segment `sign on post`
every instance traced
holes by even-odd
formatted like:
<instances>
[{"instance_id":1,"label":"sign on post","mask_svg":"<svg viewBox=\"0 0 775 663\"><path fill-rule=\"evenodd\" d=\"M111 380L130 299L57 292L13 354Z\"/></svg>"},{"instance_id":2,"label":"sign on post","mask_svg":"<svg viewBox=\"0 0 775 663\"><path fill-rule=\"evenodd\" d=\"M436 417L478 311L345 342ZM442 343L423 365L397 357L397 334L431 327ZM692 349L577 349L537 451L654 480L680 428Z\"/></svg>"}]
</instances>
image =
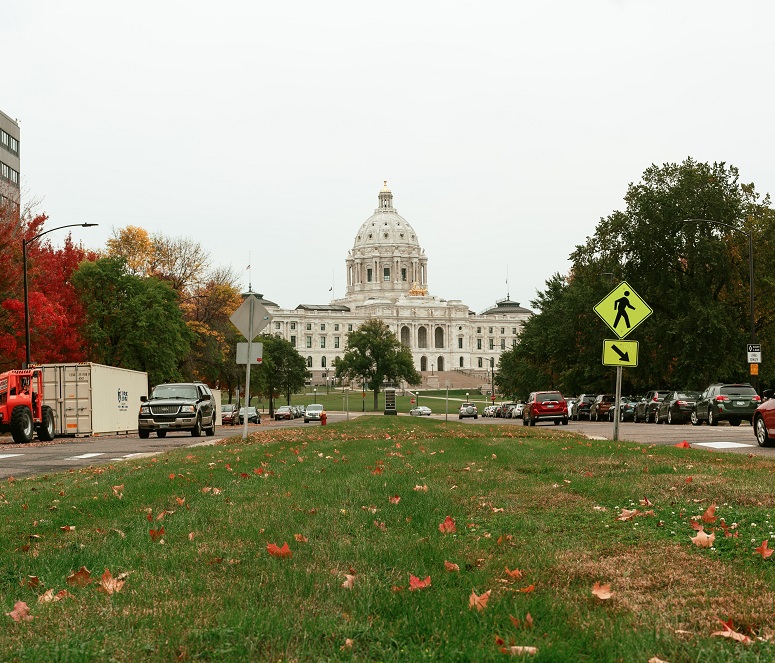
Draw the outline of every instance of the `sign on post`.
<instances>
[{"instance_id":1,"label":"sign on post","mask_svg":"<svg viewBox=\"0 0 775 663\"><path fill-rule=\"evenodd\" d=\"M268 311L254 295L248 295L238 309L230 316L230 320L249 342L251 341L268 325L271 318ZM253 312L251 321L251 302ZM252 331L252 338L249 337Z\"/></svg>"},{"instance_id":2,"label":"sign on post","mask_svg":"<svg viewBox=\"0 0 775 663\"><path fill-rule=\"evenodd\" d=\"M250 346L251 353L250 364L254 365L258 365L262 364L263 343L251 343ZM248 364L248 348L249 344L246 342L238 342L236 349L236 364Z\"/></svg>"},{"instance_id":3,"label":"sign on post","mask_svg":"<svg viewBox=\"0 0 775 663\"><path fill-rule=\"evenodd\" d=\"M748 364L757 364L762 363L761 346L760 344L749 343L747 346Z\"/></svg>"},{"instance_id":4,"label":"sign on post","mask_svg":"<svg viewBox=\"0 0 775 663\"><path fill-rule=\"evenodd\" d=\"M603 355L602 364L608 366L634 367L638 365L638 350L639 346L638 341L612 340L604 340Z\"/></svg>"},{"instance_id":5,"label":"sign on post","mask_svg":"<svg viewBox=\"0 0 775 663\"><path fill-rule=\"evenodd\" d=\"M622 281L605 297L593 309L598 315L620 339L624 338L641 323L652 314L652 310L626 282Z\"/></svg>"}]
</instances>

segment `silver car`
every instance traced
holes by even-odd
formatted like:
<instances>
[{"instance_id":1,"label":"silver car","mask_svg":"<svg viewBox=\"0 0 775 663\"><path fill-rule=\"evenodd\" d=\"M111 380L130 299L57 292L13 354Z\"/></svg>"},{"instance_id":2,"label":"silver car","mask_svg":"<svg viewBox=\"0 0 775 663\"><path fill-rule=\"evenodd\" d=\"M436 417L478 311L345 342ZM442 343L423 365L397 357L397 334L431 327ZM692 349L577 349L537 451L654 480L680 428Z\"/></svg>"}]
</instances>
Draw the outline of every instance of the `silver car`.
<instances>
[{"instance_id":1,"label":"silver car","mask_svg":"<svg viewBox=\"0 0 775 663\"><path fill-rule=\"evenodd\" d=\"M476 405L472 403L463 403L459 410L459 419L463 419L465 417L473 417L474 419L478 419L478 409Z\"/></svg>"}]
</instances>

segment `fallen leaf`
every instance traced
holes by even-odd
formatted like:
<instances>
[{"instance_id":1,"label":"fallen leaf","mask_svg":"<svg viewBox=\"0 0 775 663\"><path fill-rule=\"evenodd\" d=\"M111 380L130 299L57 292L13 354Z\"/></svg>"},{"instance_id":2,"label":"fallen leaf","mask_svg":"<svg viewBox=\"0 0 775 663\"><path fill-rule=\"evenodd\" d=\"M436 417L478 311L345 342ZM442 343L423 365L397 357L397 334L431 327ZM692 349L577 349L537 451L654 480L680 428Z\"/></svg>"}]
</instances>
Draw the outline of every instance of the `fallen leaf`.
<instances>
[{"instance_id":1,"label":"fallen leaf","mask_svg":"<svg viewBox=\"0 0 775 663\"><path fill-rule=\"evenodd\" d=\"M448 515L443 522L439 526L439 530L443 533L456 533L456 525L454 520Z\"/></svg>"},{"instance_id":2,"label":"fallen leaf","mask_svg":"<svg viewBox=\"0 0 775 663\"><path fill-rule=\"evenodd\" d=\"M644 496L644 498L640 500L640 504L641 506L645 506L649 507L654 505L653 504L649 499L649 498Z\"/></svg>"},{"instance_id":3,"label":"fallen leaf","mask_svg":"<svg viewBox=\"0 0 775 663\"><path fill-rule=\"evenodd\" d=\"M701 516L701 520L706 523L709 524L715 523L717 519L715 515L716 505L712 503Z\"/></svg>"},{"instance_id":4,"label":"fallen leaf","mask_svg":"<svg viewBox=\"0 0 775 663\"><path fill-rule=\"evenodd\" d=\"M452 563L448 561L445 560L444 565L445 565L445 569L450 572L459 572L460 569L458 564Z\"/></svg>"},{"instance_id":5,"label":"fallen leaf","mask_svg":"<svg viewBox=\"0 0 775 663\"><path fill-rule=\"evenodd\" d=\"M289 548L287 542L284 542L283 546L279 547L273 543L268 543L266 548L268 553L272 556L280 558L288 558L292 557L292 552Z\"/></svg>"},{"instance_id":6,"label":"fallen leaf","mask_svg":"<svg viewBox=\"0 0 775 663\"><path fill-rule=\"evenodd\" d=\"M110 595L111 595L122 590L125 581L124 577L119 576L118 578L114 578L109 570L106 569L97 588L100 591Z\"/></svg>"},{"instance_id":7,"label":"fallen leaf","mask_svg":"<svg viewBox=\"0 0 775 663\"><path fill-rule=\"evenodd\" d=\"M308 542L308 538L301 534L295 534L294 537L295 541L301 543L306 543Z\"/></svg>"},{"instance_id":8,"label":"fallen leaf","mask_svg":"<svg viewBox=\"0 0 775 663\"><path fill-rule=\"evenodd\" d=\"M345 574L345 580L341 586L344 588L348 589L352 589L354 584L355 576L354 574Z\"/></svg>"},{"instance_id":9,"label":"fallen leaf","mask_svg":"<svg viewBox=\"0 0 775 663\"><path fill-rule=\"evenodd\" d=\"M348 649L352 648L354 642L355 641L349 638L345 638L345 644L340 647L340 650Z\"/></svg>"},{"instance_id":10,"label":"fallen leaf","mask_svg":"<svg viewBox=\"0 0 775 663\"><path fill-rule=\"evenodd\" d=\"M612 597L611 587L610 583L602 584L600 582L596 582L591 590L593 595L602 600L606 600Z\"/></svg>"},{"instance_id":11,"label":"fallen leaf","mask_svg":"<svg viewBox=\"0 0 775 663\"><path fill-rule=\"evenodd\" d=\"M397 504L399 503L401 499L400 496L397 495L389 497L389 502L392 504Z\"/></svg>"},{"instance_id":12,"label":"fallen leaf","mask_svg":"<svg viewBox=\"0 0 775 663\"><path fill-rule=\"evenodd\" d=\"M768 540L764 540L760 546L755 549L755 554L760 554L762 557L762 559L766 559L770 557L773 553L774 549L768 548Z\"/></svg>"},{"instance_id":13,"label":"fallen leaf","mask_svg":"<svg viewBox=\"0 0 775 663\"><path fill-rule=\"evenodd\" d=\"M522 593L529 593L534 591L535 590L535 586L536 585L532 584L530 586L524 587L519 590Z\"/></svg>"},{"instance_id":14,"label":"fallen leaf","mask_svg":"<svg viewBox=\"0 0 775 663\"><path fill-rule=\"evenodd\" d=\"M75 526L71 526L67 525L69 526L64 526L60 527L60 530L66 532L75 531Z\"/></svg>"},{"instance_id":15,"label":"fallen leaf","mask_svg":"<svg viewBox=\"0 0 775 663\"><path fill-rule=\"evenodd\" d=\"M486 608L489 599L491 594L491 590L488 590L481 595L477 595L473 589L469 598L469 609L476 607L480 612Z\"/></svg>"},{"instance_id":16,"label":"fallen leaf","mask_svg":"<svg viewBox=\"0 0 775 663\"><path fill-rule=\"evenodd\" d=\"M524 627L525 628L533 628L533 619L530 613L528 612L524 620L524 624L520 622L520 620L513 616L509 615L511 621L515 628L519 629Z\"/></svg>"},{"instance_id":17,"label":"fallen leaf","mask_svg":"<svg viewBox=\"0 0 775 663\"><path fill-rule=\"evenodd\" d=\"M19 601L14 605L14 609L10 612L5 614L12 618L15 622L27 621L31 620L35 617L29 614L29 608L25 601Z\"/></svg>"},{"instance_id":18,"label":"fallen leaf","mask_svg":"<svg viewBox=\"0 0 775 663\"><path fill-rule=\"evenodd\" d=\"M415 485L414 489L415 491L428 492L428 488L427 485L419 486L421 485Z\"/></svg>"},{"instance_id":19,"label":"fallen leaf","mask_svg":"<svg viewBox=\"0 0 775 663\"><path fill-rule=\"evenodd\" d=\"M715 636L726 637L736 641L748 644L753 641L747 636L741 633L734 631L731 626L731 622L725 622L719 619L723 627L723 630L714 632L710 635Z\"/></svg>"},{"instance_id":20,"label":"fallen leaf","mask_svg":"<svg viewBox=\"0 0 775 663\"><path fill-rule=\"evenodd\" d=\"M511 571L506 567L505 566L505 571L507 575L513 578L518 579L524 577L524 572L518 569L513 569L515 570Z\"/></svg>"},{"instance_id":21,"label":"fallen leaf","mask_svg":"<svg viewBox=\"0 0 775 663\"><path fill-rule=\"evenodd\" d=\"M22 579L21 585L31 589L37 587L40 581L38 576L27 576L26 582Z\"/></svg>"},{"instance_id":22,"label":"fallen leaf","mask_svg":"<svg viewBox=\"0 0 775 663\"><path fill-rule=\"evenodd\" d=\"M685 440L681 442L674 445L672 446L679 448L691 448L691 445Z\"/></svg>"},{"instance_id":23,"label":"fallen leaf","mask_svg":"<svg viewBox=\"0 0 775 663\"><path fill-rule=\"evenodd\" d=\"M155 542L160 540L163 535L164 535L165 531L163 525L159 530L149 529L149 533L151 540Z\"/></svg>"},{"instance_id":24,"label":"fallen leaf","mask_svg":"<svg viewBox=\"0 0 775 663\"><path fill-rule=\"evenodd\" d=\"M431 577L427 576L424 580L421 580L417 577L411 574L410 573L409 587L410 591L414 591L426 588L431 585Z\"/></svg>"},{"instance_id":25,"label":"fallen leaf","mask_svg":"<svg viewBox=\"0 0 775 663\"><path fill-rule=\"evenodd\" d=\"M668 663L668 662L658 658L659 657L653 657L649 659L648 663Z\"/></svg>"},{"instance_id":26,"label":"fallen leaf","mask_svg":"<svg viewBox=\"0 0 775 663\"><path fill-rule=\"evenodd\" d=\"M690 537L690 539L696 546L708 548L712 547L715 537L715 533L708 534L703 531L699 531L695 537Z\"/></svg>"},{"instance_id":27,"label":"fallen leaf","mask_svg":"<svg viewBox=\"0 0 775 663\"><path fill-rule=\"evenodd\" d=\"M510 646L501 648L501 653L517 656L526 655L536 655L538 651L537 647L527 646L521 646L512 645Z\"/></svg>"},{"instance_id":28,"label":"fallen leaf","mask_svg":"<svg viewBox=\"0 0 775 663\"><path fill-rule=\"evenodd\" d=\"M84 566L82 566L79 571L72 574L65 579L68 585L81 587L85 586L92 583L90 571Z\"/></svg>"}]
</instances>

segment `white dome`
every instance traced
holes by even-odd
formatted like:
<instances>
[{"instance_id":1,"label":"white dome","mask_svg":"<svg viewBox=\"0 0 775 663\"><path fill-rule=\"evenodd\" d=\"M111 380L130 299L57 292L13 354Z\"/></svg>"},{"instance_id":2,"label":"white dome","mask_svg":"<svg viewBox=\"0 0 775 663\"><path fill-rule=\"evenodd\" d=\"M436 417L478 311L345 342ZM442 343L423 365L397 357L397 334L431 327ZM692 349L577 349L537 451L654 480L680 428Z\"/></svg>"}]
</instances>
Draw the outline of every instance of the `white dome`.
<instances>
[{"instance_id":1,"label":"white dome","mask_svg":"<svg viewBox=\"0 0 775 663\"><path fill-rule=\"evenodd\" d=\"M374 214L362 224L355 238L354 248L383 247L420 248L419 242L413 228L392 206L392 194L385 183L379 195L380 206L376 209Z\"/></svg>"}]
</instances>

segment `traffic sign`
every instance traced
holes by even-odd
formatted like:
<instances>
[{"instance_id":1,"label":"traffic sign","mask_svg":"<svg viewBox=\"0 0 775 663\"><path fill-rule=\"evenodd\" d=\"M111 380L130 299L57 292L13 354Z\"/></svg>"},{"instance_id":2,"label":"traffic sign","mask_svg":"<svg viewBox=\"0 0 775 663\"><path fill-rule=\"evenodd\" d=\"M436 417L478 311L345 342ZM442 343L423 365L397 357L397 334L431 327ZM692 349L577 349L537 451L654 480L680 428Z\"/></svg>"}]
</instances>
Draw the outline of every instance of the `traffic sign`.
<instances>
[{"instance_id":1,"label":"traffic sign","mask_svg":"<svg viewBox=\"0 0 775 663\"><path fill-rule=\"evenodd\" d=\"M593 309L598 315L620 339L624 338L653 312L646 302L641 299L630 285L623 281L605 297Z\"/></svg>"},{"instance_id":2,"label":"traffic sign","mask_svg":"<svg viewBox=\"0 0 775 663\"><path fill-rule=\"evenodd\" d=\"M758 371L759 366L758 363L752 363L750 366L750 375L753 376L758 376L759 374L759 369Z\"/></svg>"},{"instance_id":3,"label":"traffic sign","mask_svg":"<svg viewBox=\"0 0 775 663\"><path fill-rule=\"evenodd\" d=\"M761 353L761 345L757 344L749 343L747 346L748 364L758 364L762 362Z\"/></svg>"},{"instance_id":4,"label":"traffic sign","mask_svg":"<svg viewBox=\"0 0 775 663\"><path fill-rule=\"evenodd\" d=\"M623 366L634 367L638 365L638 351L639 345L638 341L610 340L604 340L602 360L603 365L610 366Z\"/></svg>"},{"instance_id":5,"label":"traffic sign","mask_svg":"<svg viewBox=\"0 0 775 663\"><path fill-rule=\"evenodd\" d=\"M251 343L251 351L250 364L255 365L262 365L263 343ZM236 364L248 364L248 342L238 342L236 349Z\"/></svg>"},{"instance_id":6,"label":"traffic sign","mask_svg":"<svg viewBox=\"0 0 775 663\"><path fill-rule=\"evenodd\" d=\"M246 297L241 305L229 318L234 325L243 335L247 340L252 341L248 336L252 330L252 337L255 338L271 320L271 316L268 311L263 305L258 298L251 294ZM251 325L251 304L252 306L252 328Z\"/></svg>"}]
</instances>

